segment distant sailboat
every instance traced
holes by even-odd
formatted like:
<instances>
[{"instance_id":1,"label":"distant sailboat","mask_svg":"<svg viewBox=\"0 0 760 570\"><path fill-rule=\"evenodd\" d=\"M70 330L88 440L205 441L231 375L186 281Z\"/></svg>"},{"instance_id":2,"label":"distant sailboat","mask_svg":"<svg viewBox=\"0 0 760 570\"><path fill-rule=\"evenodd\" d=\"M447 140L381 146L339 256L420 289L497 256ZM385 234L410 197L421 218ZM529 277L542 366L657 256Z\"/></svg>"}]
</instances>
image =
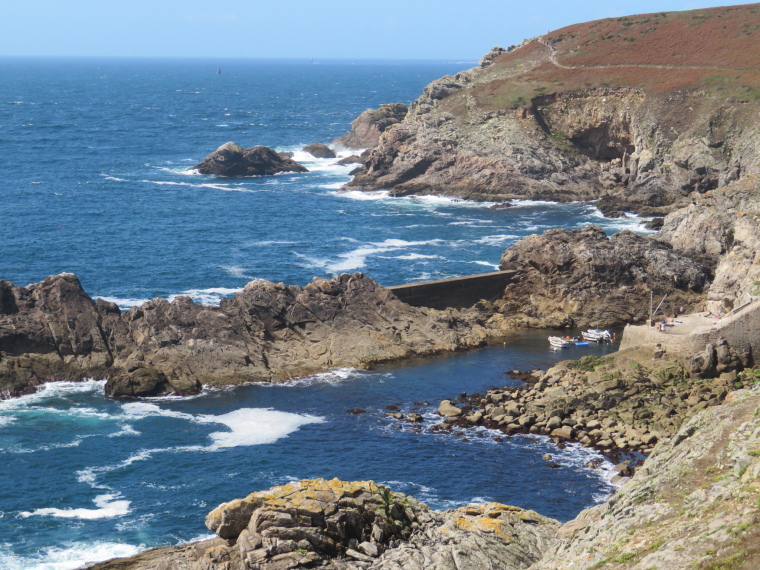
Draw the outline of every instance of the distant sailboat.
<instances>
[{"instance_id":1,"label":"distant sailboat","mask_svg":"<svg viewBox=\"0 0 760 570\"><path fill-rule=\"evenodd\" d=\"M221 75L222 71L221 73L221 68L218 68L217 71L217 75Z\"/></svg>"}]
</instances>

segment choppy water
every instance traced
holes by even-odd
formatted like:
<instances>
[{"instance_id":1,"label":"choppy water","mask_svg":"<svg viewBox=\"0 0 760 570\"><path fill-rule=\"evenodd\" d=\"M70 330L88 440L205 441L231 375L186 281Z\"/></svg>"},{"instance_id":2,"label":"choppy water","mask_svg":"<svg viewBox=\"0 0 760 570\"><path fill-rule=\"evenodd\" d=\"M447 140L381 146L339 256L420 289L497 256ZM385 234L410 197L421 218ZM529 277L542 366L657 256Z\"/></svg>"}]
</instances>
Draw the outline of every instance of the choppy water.
<instances>
[{"instance_id":1,"label":"choppy water","mask_svg":"<svg viewBox=\"0 0 760 570\"><path fill-rule=\"evenodd\" d=\"M389 198L386 192L341 192L351 168L297 152L304 145L341 136L360 112L387 102L410 102L430 80L468 67L460 63L331 62L312 65L292 62L145 60L0 60L0 278L24 285L63 271L76 272L88 292L128 307L150 298L189 294L198 302L214 303L256 277L302 285L313 277L360 270L386 285L494 270L502 251L521 237L550 228L600 224L609 231L639 227L636 219L604 220L592 205L522 202L507 210L441 198ZM499 500L566 520L611 492L604 474L583 468L594 453L576 448L558 451L539 438L516 437L498 444L490 433L468 434L469 443L453 436L427 433L439 399L505 384L504 370L550 365L559 359L607 350L599 346L552 352L541 333L511 345L379 371L342 370L284 386L250 386L188 398L115 403L102 397L102 381L50 385L37 394L0 405L0 567L63 569L156 545L183 542L207 534L202 522L206 512L221 502L294 479L317 476L378 480L442 508L480 500ZM293 152L311 172L241 180L217 179L190 173L187 169L229 139L245 147L259 144ZM384 416L385 406L398 403L407 412L417 400L427 420L420 434ZM562 467L551 470L540 457L550 452ZM366 409L366 415L347 414L353 408Z\"/></svg>"}]
</instances>

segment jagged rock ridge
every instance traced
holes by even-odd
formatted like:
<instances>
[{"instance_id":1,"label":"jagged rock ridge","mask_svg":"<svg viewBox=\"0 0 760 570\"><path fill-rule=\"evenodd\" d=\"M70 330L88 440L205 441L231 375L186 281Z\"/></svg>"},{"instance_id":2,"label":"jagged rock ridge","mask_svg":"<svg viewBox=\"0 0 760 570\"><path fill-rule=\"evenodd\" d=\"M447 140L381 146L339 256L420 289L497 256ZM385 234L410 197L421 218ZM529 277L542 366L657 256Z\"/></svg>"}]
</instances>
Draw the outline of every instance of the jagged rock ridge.
<instances>
[{"instance_id":1,"label":"jagged rock ridge","mask_svg":"<svg viewBox=\"0 0 760 570\"><path fill-rule=\"evenodd\" d=\"M255 381L277 381L345 366L366 367L372 363L479 346L491 335L502 332L498 320L489 324L481 314L410 307L363 274L345 274L332 279L317 279L305 286L286 286L261 280L250 282L241 293L217 306L196 305L188 296L178 296L172 303L158 298L122 313L115 304L89 298L74 274L61 274L24 288L0 280L0 387L5 398L32 391L37 384L47 381L91 377L108 378L106 393L112 396L136 396L168 393L193 394L204 385L220 386Z\"/></svg>"}]
</instances>

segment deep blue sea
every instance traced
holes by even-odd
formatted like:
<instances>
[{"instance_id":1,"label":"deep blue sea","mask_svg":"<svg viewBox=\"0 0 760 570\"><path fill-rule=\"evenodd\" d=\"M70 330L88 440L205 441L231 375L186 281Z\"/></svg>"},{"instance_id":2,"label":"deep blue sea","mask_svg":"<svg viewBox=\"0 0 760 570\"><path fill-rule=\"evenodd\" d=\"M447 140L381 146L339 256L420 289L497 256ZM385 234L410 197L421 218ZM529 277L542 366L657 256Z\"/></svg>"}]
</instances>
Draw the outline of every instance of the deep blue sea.
<instances>
[{"instance_id":1,"label":"deep blue sea","mask_svg":"<svg viewBox=\"0 0 760 570\"><path fill-rule=\"evenodd\" d=\"M76 273L90 295L113 300L125 309L151 298L188 294L200 303L215 303L257 277L302 286L314 277L361 271L386 285L496 270L502 250L524 236L555 227L576 228L595 222L610 233L626 228L641 231L638 218L605 220L590 203L557 204L524 201L507 210L491 210L490 205L432 197L390 198L385 190L367 193L341 191L351 168L299 152L307 143L329 141L345 133L358 113L386 102L411 102L431 80L473 66L475 62L405 62L194 60L0 59L0 278L23 286L64 271ZM561 451L542 438L518 436L497 443L494 433L476 430L461 436L428 433L439 400L510 383L505 371L549 366L558 360L611 349L597 346L560 351L549 349L545 332L534 332L509 345L371 371L341 370L278 386L250 386L207 392L195 398L112 401L103 397L103 381L48 384L35 395L0 403L0 568L70 570L90 562L207 536L204 515L221 502L289 481L309 477L377 480L439 508L492 500L529 508L564 521L610 495L609 471L584 468L596 453L573 446ZM219 179L187 170L228 140L245 147L261 144L294 154L311 172L250 179ZM405 413L416 407L427 418L419 433L385 415L385 407L396 403ZM541 456L549 452L560 467L552 470ZM359 416L346 413L356 407L367 411Z\"/></svg>"}]
</instances>

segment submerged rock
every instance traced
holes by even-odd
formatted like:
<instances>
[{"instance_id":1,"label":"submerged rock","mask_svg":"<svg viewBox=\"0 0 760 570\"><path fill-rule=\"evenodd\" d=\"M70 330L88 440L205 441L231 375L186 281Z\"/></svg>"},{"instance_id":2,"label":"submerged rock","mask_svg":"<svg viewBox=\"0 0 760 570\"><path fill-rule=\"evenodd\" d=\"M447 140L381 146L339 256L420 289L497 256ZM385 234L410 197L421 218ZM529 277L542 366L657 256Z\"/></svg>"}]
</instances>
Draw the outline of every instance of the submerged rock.
<instances>
[{"instance_id":1,"label":"submerged rock","mask_svg":"<svg viewBox=\"0 0 760 570\"><path fill-rule=\"evenodd\" d=\"M280 154L265 146L255 146L245 150L233 142L227 142L209 155L200 163L190 168L189 170L196 170L202 174L210 174L227 177L238 177L271 175L283 172L309 172L306 168L286 156Z\"/></svg>"}]
</instances>

